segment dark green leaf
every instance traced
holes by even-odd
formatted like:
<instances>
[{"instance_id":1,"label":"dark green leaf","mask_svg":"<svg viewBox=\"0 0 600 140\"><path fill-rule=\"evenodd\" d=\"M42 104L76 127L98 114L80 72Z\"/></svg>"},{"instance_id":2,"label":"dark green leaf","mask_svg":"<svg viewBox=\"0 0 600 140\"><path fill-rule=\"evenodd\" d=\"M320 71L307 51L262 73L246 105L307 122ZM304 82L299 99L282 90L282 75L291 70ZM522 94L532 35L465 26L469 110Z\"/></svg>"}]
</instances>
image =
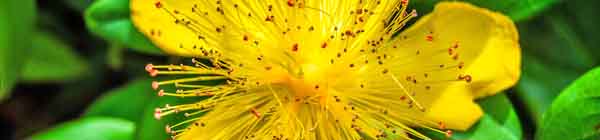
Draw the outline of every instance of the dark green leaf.
<instances>
[{"instance_id":1,"label":"dark green leaf","mask_svg":"<svg viewBox=\"0 0 600 140\"><path fill-rule=\"evenodd\" d=\"M91 105L87 110L84 116L108 116L122 118L137 122L144 112L145 107L150 103L154 96L156 96L155 92L151 87L151 80L145 79L139 79L141 80L136 80L129 83L120 88L111 91L107 93L102 97Z\"/></svg>"},{"instance_id":2,"label":"dark green leaf","mask_svg":"<svg viewBox=\"0 0 600 140\"><path fill-rule=\"evenodd\" d=\"M63 2L68 6L78 11L78 12L82 12L94 1L92 0L64 0Z\"/></svg>"},{"instance_id":3,"label":"dark green leaf","mask_svg":"<svg viewBox=\"0 0 600 140\"><path fill-rule=\"evenodd\" d=\"M4 1L0 5L0 101L7 97L19 77L22 65L25 61L27 55L22 55L26 53L28 48L31 44L30 38L34 23L36 9L35 8L35 0L10 0Z\"/></svg>"},{"instance_id":4,"label":"dark green leaf","mask_svg":"<svg viewBox=\"0 0 600 140\"><path fill-rule=\"evenodd\" d=\"M32 39L33 44L28 54L29 58L24 66L21 77L25 82L52 82L70 80L74 79L86 73L87 71L87 65L83 59L79 56L66 44L51 34L42 32L38 32Z\"/></svg>"},{"instance_id":5,"label":"dark green leaf","mask_svg":"<svg viewBox=\"0 0 600 140\"><path fill-rule=\"evenodd\" d=\"M570 0L564 2L556 7L561 8L561 9L556 10L555 15L559 15L563 16L567 20L564 20L566 24L570 26L571 33L575 34L577 38L576 43L578 43L585 46L585 49L580 49L583 51L596 52L600 52L600 39L597 38L600 34L600 16L597 14L600 13L600 9L596 6L600 4L600 1L594 0ZM600 55L593 55L596 60L596 66L600 60Z\"/></svg>"},{"instance_id":6,"label":"dark green leaf","mask_svg":"<svg viewBox=\"0 0 600 140\"><path fill-rule=\"evenodd\" d=\"M124 52L124 48L118 45L114 44L110 45L112 46L109 46L107 54L107 60L106 60L110 68L116 70L120 70L123 66ZM140 70L138 69L137 69L138 71Z\"/></svg>"},{"instance_id":7,"label":"dark green leaf","mask_svg":"<svg viewBox=\"0 0 600 140\"><path fill-rule=\"evenodd\" d=\"M488 8L492 10L501 12L512 18L513 20L518 21L531 17L535 15L549 6L558 1L559 0L458 0L461 1L465 1L471 3L478 6ZM412 0L412 5L421 13L429 13L433 8L436 3L442 1L450 1L448 0Z\"/></svg>"},{"instance_id":8,"label":"dark green leaf","mask_svg":"<svg viewBox=\"0 0 600 140\"><path fill-rule=\"evenodd\" d=\"M160 50L156 47L142 34L135 28L130 19L129 0L97 0L87 9L84 16L87 27L90 30L94 33L113 43L118 43L137 51L152 54L162 54Z\"/></svg>"},{"instance_id":9,"label":"dark green leaf","mask_svg":"<svg viewBox=\"0 0 600 140\"><path fill-rule=\"evenodd\" d=\"M544 115L543 121L538 130L536 135L536 139L543 140L595 140L600 139L600 68L592 70L581 77L564 90L561 93L553 102L551 106Z\"/></svg>"},{"instance_id":10,"label":"dark green leaf","mask_svg":"<svg viewBox=\"0 0 600 140\"><path fill-rule=\"evenodd\" d=\"M490 140L494 139L503 140L518 140L522 139L522 132L520 122L518 117L511 103L505 94L501 94L503 93L497 95L485 98L485 99L478 101L485 113L480 120L480 121L465 132L455 132L451 138L446 138L443 134L437 133L431 131L427 131L420 129L433 139L465 140Z\"/></svg>"},{"instance_id":11,"label":"dark green leaf","mask_svg":"<svg viewBox=\"0 0 600 140\"><path fill-rule=\"evenodd\" d=\"M135 126L133 122L126 120L114 118L104 117L89 117L76 120L72 121L59 125L44 132L33 135L30 139L35 140L133 140L135 132Z\"/></svg>"},{"instance_id":12,"label":"dark green leaf","mask_svg":"<svg viewBox=\"0 0 600 140\"><path fill-rule=\"evenodd\" d=\"M517 96L525 106L526 115L531 116L535 124L539 124L541 120L542 115L559 92L572 81L589 69L598 64L598 58L595 59L593 52L597 52L597 44L593 42L598 42L597 39L583 38L589 33L598 33L599 31L594 31L582 32L574 21L572 15L585 14L578 11L572 11L566 10L575 4L581 2L581 0L575 0L557 6L544 13L544 15L524 23L517 24L520 33L521 41L520 41L523 51L523 70L521 79L516 87L517 91ZM589 8L580 7L580 9L597 9L592 6ZM594 19L594 17L586 17L589 18Z\"/></svg>"}]
</instances>

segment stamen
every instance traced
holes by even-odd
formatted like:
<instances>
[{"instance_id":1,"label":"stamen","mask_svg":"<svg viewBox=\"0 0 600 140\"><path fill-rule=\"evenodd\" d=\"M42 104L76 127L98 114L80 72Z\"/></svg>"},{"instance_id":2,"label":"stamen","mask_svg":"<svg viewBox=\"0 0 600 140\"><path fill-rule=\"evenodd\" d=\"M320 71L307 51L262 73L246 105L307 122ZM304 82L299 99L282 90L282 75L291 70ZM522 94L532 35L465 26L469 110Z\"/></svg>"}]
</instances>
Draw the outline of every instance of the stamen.
<instances>
[{"instance_id":1,"label":"stamen","mask_svg":"<svg viewBox=\"0 0 600 140\"><path fill-rule=\"evenodd\" d=\"M164 90L161 89L158 93L158 96L164 96L165 95Z\"/></svg>"},{"instance_id":2,"label":"stamen","mask_svg":"<svg viewBox=\"0 0 600 140\"><path fill-rule=\"evenodd\" d=\"M163 112L158 108L156 108L154 114L155 119L160 120L162 116L161 112Z\"/></svg>"},{"instance_id":3,"label":"stamen","mask_svg":"<svg viewBox=\"0 0 600 140\"><path fill-rule=\"evenodd\" d=\"M153 81L151 85L152 89L157 90L159 87L159 82L155 81Z\"/></svg>"},{"instance_id":4,"label":"stamen","mask_svg":"<svg viewBox=\"0 0 600 140\"><path fill-rule=\"evenodd\" d=\"M444 132L445 125L436 121L427 121L419 118L427 109L416 100L422 92L436 92L437 87L452 82L472 81L469 75L458 75L465 64L458 58L458 42L450 46L442 47L434 52L424 49L416 49L405 51L410 60L439 54L454 61L417 65L423 67L414 72L398 66L412 66L414 62L409 65L400 65L401 57L393 53L408 49L407 44L394 43L398 40L418 39L422 41L423 37L393 37L409 20L417 16L416 10L407 11L408 0L384 1L328 1L322 3L332 3L334 8L297 0L290 0L271 3L257 2L253 3L219 0L215 3L192 2L187 9L178 9L187 5L179 5L172 7L167 3L155 2L154 6L178 25L193 33L193 42L184 43L178 42L175 48L198 53L193 57L199 57L207 61L192 60L191 65L159 65L147 64L145 70L152 76L170 76L175 78L162 81L152 81L152 86L158 96L188 97L200 97L205 98L194 103L170 105L155 109L154 116L157 120L172 114L179 114L187 119L172 125L165 125L165 131L175 139L196 132L203 131L199 138L226 139L274 139L295 138L313 135L329 136L333 134L340 134L332 138L360 139L363 135L384 139L389 137L387 132L401 131L413 136L401 135L405 139L417 138L428 139L428 137L410 128L408 124L426 128L436 132L451 135L451 131ZM166 37L166 30L151 29L152 37ZM436 77L440 71L453 71L453 74L443 78ZM170 85L176 87L175 92L159 88ZM432 32L424 38L430 42L435 40ZM230 135L216 135L215 130L233 134ZM399 81L396 76L407 76L406 81ZM328 133L328 128L336 128L336 133ZM290 132L275 130L279 128L289 129ZM437 124L439 129L431 128ZM188 130L201 129L197 131Z\"/></svg>"},{"instance_id":5,"label":"stamen","mask_svg":"<svg viewBox=\"0 0 600 140\"><path fill-rule=\"evenodd\" d=\"M424 110L425 108L417 102L416 101L408 92L395 76L392 74L390 74L391 77L396 84L402 89L407 97L409 97L410 100L416 104L419 110Z\"/></svg>"}]
</instances>

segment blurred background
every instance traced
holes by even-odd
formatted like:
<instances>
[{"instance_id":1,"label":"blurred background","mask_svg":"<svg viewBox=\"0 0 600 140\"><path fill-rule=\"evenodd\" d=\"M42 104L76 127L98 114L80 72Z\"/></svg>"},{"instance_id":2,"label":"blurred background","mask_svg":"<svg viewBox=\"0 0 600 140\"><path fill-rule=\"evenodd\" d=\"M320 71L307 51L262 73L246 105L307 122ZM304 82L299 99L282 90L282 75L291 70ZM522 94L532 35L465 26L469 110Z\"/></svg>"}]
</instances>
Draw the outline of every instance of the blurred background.
<instances>
[{"instance_id":1,"label":"blurred background","mask_svg":"<svg viewBox=\"0 0 600 140\"><path fill-rule=\"evenodd\" d=\"M93 139L167 139L164 129L165 120L157 121L152 118L153 109L173 99L157 98L150 86L151 79L144 70L144 66L149 63L177 63L187 59L170 57L163 54L138 32L131 24L127 0L57 0L53 1L33 0L3 0L0 6L0 77L1 83L0 98L0 139L79 139L83 137ZM476 5L504 13L513 19L518 27L523 54L522 67L523 74L518 84L506 92L480 102L487 114L478 125L467 132L459 132L457 137L473 139L492 139L502 137L506 139L533 139L541 128L544 115L561 91L579 77L599 64L600 60L600 12L600 1L590 0L502 0L494 1L466 0ZM429 12L438 0L412 0L410 5L422 15ZM79 134L80 138L68 137L69 134ZM598 112L591 119L600 120ZM600 125L597 125L596 137L600 131ZM484 130L484 126L499 130ZM87 136L88 133L105 136ZM113 130L105 130L100 128L110 128Z\"/></svg>"}]
</instances>

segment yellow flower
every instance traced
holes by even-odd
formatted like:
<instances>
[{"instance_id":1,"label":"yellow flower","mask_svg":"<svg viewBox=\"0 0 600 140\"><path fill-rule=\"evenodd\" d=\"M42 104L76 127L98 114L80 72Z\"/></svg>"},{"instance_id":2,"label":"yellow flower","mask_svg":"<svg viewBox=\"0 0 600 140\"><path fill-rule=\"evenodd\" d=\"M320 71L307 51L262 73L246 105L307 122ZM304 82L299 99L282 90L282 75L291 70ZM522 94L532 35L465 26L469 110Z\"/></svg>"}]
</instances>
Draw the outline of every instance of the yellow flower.
<instances>
[{"instance_id":1,"label":"yellow flower","mask_svg":"<svg viewBox=\"0 0 600 140\"><path fill-rule=\"evenodd\" d=\"M197 57L189 65L149 65L145 68L152 75L165 75L174 76L172 80L153 82L152 87L158 90L158 95L182 97L203 96L208 98L195 103L157 107L155 115L157 119L172 114L179 114L189 119L166 126L167 131L176 139L193 140L218 139L330 139L334 140L370 138L397 137L392 139L430 138L410 128L421 127L450 136L453 130L466 130L482 116L482 110L472 99L493 94L514 85L520 75L520 50L518 42L518 34L512 21L503 15L460 2L443 2L438 4L432 13L423 17L409 28L402 30L403 26L417 15L416 11L407 9L408 0L330 0L326 1L284 0L262 0L250 1L222 0L197 2L176 0L131 0L132 19L136 27L167 53L180 56ZM205 85L201 82L216 80L226 81L216 86ZM166 85L178 87L177 91L165 91L160 88Z\"/></svg>"}]
</instances>

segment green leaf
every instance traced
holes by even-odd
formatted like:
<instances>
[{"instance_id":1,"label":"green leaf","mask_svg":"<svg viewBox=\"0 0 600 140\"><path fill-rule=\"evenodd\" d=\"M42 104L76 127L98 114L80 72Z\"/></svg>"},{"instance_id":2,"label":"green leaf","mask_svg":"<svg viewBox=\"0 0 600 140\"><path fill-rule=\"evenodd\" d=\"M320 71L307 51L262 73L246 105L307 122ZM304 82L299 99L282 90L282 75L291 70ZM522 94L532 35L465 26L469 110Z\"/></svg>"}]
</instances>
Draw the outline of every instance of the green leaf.
<instances>
[{"instance_id":1,"label":"green leaf","mask_svg":"<svg viewBox=\"0 0 600 140\"><path fill-rule=\"evenodd\" d=\"M597 14L600 13L600 9L596 5L600 5L600 1L594 0L579 0L575 1L569 1L560 6L569 6L565 8L568 13L560 13L570 18L574 16L575 20L567 20L571 26L573 30L578 36L581 43L591 49L590 53L591 52L600 52L600 40L596 37L600 36L600 20L600 16ZM597 61L600 61L600 55L593 55ZM595 63L598 64L598 62Z\"/></svg>"},{"instance_id":2,"label":"green leaf","mask_svg":"<svg viewBox=\"0 0 600 140\"><path fill-rule=\"evenodd\" d=\"M32 46L28 54L29 58L23 68L21 75L22 80L29 82L51 82L72 80L81 76L87 73L87 63L79 56L64 42L60 40L50 33L39 32L32 39Z\"/></svg>"},{"instance_id":3,"label":"green leaf","mask_svg":"<svg viewBox=\"0 0 600 140\"><path fill-rule=\"evenodd\" d=\"M96 0L85 12L84 18L87 28L94 33L113 43L123 44L123 45L136 51L151 54L162 54L159 48L155 47L148 39L135 28L130 19L129 0Z\"/></svg>"},{"instance_id":4,"label":"green leaf","mask_svg":"<svg viewBox=\"0 0 600 140\"><path fill-rule=\"evenodd\" d=\"M26 58L24 54L26 54L28 48L31 44L30 38L34 23L36 9L35 8L35 0L10 0L4 1L0 5L0 101L7 97L19 77L22 65Z\"/></svg>"},{"instance_id":5,"label":"green leaf","mask_svg":"<svg viewBox=\"0 0 600 140\"><path fill-rule=\"evenodd\" d=\"M578 79L561 92L561 93L553 102L551 106L544 115L543 122L537 131L536 138L540 140L595 140L600 139L600 66L590 71Z\"/></svg>"},{"instance_id":6,"label":"green leaf","mask_svg":"<svg viewBox=\"0 0 600 140\"><path fill-rule=\"evenodd\" d=\"M121 118L136 122L141 118L143 114L146 107L152 100L154 96L156 96L155 92L151 87L151 80L147 79L138 79L140 80L135 80L117 89L111 91L107 93L102 97L94 102L87 110L83 116L108 116Z\"/></svg>"},{"instance_id":7,"label":"green leaf","mask_svg":"<svg viewBox=\"0 0 600 140\"><path fill-rule=\"evenodd\" d=\"M582 6L582 4L576 5L572 5L583 2L580 0L566 2L557 6L544 13L544 15L531 20L527 22L517 24L520 34L521 39L520 43L523 51L523 66L521 79L516 87L518 99L524 104L524 109L527 113L526 115L533 119L535 124L539 125L543 114L550 105L552 101L560 92L565 87L579 76L599 63L599 57L595 58L593 52L599 52L598 47L594 47L600 44L597 39L583 38L594 33L598 35L599 31L589 30L591 31L580 30L579 24L572 19L574 15L586 14L579 11L575 11L567 10L575 6ZM588 8L582 7L579 9L597 9L590 5ZM585 19L594 19L594 17L588 17ZM588 10L585 12L593 12ZM597 13L590 13L595 15Z\"/></svg>"},{"instance_id":8,"label":"green leaf","mask_svg":"<svg viewBox=\"0 0 600 140\"><path fill-rule=\"evenodd\" d=\"M126 120L114 118L104 117L89 117L76 120L72 121L59 125L44 132L33 135L30 139L35 140L133 140L135 132L135 126L133 122Z\"/></svg>"},{"instance_id":9,"label":"green leaf","mask_svg":"<svg viewBox=\"0 0 600 140\"><path fill-rule=\"evenodd\" d=\"M478 123L473 126L468 130L464 132L454 132L451 138L447 138L442 134L427 130L421 129L420 130L433 139L465 140L490 140L494 139L503 140L518 140L522 139L522 132L520 122L518 117L511 103L505 94L501 93L490 97L486 97L485 99L478 101L485 113L482 117Z\"/></svg>"},{"instance_id":10,"label":"green leaf","mask_svg":"<svg viewBox=\"0 0 600 140\"><path fill-rule=\"evenodd\" d=\"M558 2L558 0L457 0L459 1L463 1L471 3L478 6L488 8L495 11L498 11L505 14L514 20L517 21L523 20L531 17L542 11L554 3ZM449 0L413 0L411 4L421 13L429 13L433 8L435 4L441 1L451 1Z\"/></svg>"}]
</instances>

